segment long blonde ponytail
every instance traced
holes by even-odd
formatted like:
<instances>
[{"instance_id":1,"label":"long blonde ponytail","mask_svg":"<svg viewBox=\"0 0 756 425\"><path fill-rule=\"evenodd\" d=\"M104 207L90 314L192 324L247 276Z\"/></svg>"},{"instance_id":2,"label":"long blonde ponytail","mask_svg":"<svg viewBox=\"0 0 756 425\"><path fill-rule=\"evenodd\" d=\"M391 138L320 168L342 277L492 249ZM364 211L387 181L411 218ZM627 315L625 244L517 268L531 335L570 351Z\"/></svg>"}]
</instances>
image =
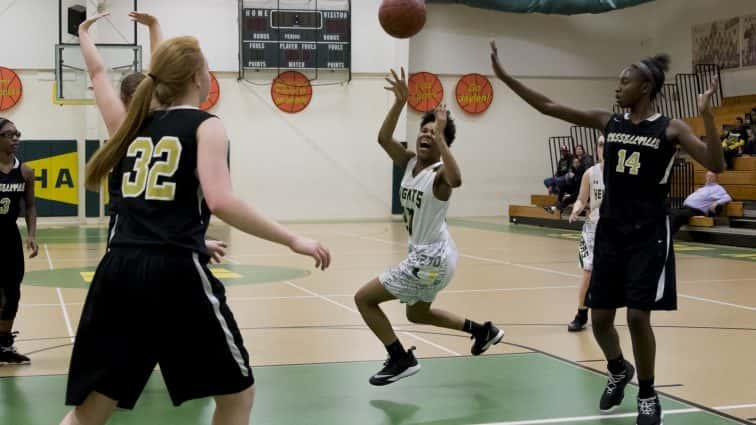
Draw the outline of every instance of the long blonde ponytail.
<instances>
[{"instance_id":1,"label":"long blonde ponytail","mask_svg":"<svg viewBox=\"0 0 756 425\"><path fill-rule=\"evenodd\" d=\"M167 40L160 45L153 55L149 77L144 79L138 86L129 106L126 118L109 142L97 150L86 166L86 188L97 192L102 181L126 153L128 146L142 126L150 111L153 99L161 106L168 106L185 94L195 74L202 70L205 60L196 38L187 36Z\"/></svg>"}]
</instances>

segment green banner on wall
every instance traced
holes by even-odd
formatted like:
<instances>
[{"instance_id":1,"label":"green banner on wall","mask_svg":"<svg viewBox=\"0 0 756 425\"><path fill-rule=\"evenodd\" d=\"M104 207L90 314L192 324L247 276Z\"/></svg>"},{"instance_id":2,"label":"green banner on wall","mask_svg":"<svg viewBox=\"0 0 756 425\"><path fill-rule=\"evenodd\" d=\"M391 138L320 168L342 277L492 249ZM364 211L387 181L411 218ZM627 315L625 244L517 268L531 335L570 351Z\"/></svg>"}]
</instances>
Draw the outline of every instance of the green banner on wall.
<instances>
[{"instance_id":1,"label":"green banner on wall","mask_svg":"<svg viewBox=\"0 0 756 425\"><path fill-rule=\"evenodd\" d=\"M23 140L18 151L19 159L35 170L35 187L36 203L39 217L67 217L78 216L79 197L78 192L78 157L77 142L73 140Z\"/></svg>"}]
</instances>

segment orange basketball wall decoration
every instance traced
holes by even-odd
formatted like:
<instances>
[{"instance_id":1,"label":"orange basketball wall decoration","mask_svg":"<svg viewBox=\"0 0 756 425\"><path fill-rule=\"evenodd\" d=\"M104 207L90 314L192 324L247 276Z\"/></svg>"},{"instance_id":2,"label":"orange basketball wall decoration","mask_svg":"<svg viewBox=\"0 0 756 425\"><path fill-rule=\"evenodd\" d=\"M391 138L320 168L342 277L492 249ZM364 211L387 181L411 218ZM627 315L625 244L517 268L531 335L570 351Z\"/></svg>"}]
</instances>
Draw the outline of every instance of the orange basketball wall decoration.
<instances>
[{"instance_id":1,"label":"orange basketball wall decoration","mask_svg":"<svg viewBox=\"0 0 756 425\"><path fill-rule=\"evenodd\" d=\"M299 72L295 71L288 71L280 74L275 78L271 87L271 96L275 105L284 112L291 113L298 113L305 109L309 104L312 98L313 92L310 81L306 76Z\"/></svg>"},{"instance_id":2,"label":"orange basketball wall decoration","mask_svg":"<svg viewBox=\"0 0 756 425\"><path fill-rule=\"evenodd\" d=\"M0 111L4 111L10 109L16 105L22 97L23 89L21 81L17 74L12 70L4 67L0 67Z\"/></svg>"},{"instance_id":3,"label":"orange basketball wall decoration","mask_svg":"<svg viewBox=\"0 0 756 425\"><path fill-rule=\"evenodd\" d=\"M214 74L210 71L210 88L208 96L206 100L200 105L200 110L206 111L210 109L216 105L219 99L220 95L220 90L218 81Z\"/></svg>"},{"instance_id":4,"label":"orange basketball wall decoration","mask_svg":"<svg viewBox=\"0 0 756 425\"><path fill-rule=\"evenodd\" d=\"M457 84L455 91L455 97L460 108L466 112L473 114L479 114L484 112L491 106L493 99L493 89L491 84L487 77L479 74L468 74L461 77Z\"/></svg>"},{"instance_id":5,"label":"orange basketball wall decoration","mask_svg":"<svg viewBox=\"0 0 756 425\"><path fill-rule=\"evenodd\" d=\"M411 108L419 112L427 112L432 110L440 104L444 95L444 91L443 86L439 78L434 74L426 72L420 72L411 75L408 82L409 94L408 99L408 103Z\"/></svg>"}]
</instances>

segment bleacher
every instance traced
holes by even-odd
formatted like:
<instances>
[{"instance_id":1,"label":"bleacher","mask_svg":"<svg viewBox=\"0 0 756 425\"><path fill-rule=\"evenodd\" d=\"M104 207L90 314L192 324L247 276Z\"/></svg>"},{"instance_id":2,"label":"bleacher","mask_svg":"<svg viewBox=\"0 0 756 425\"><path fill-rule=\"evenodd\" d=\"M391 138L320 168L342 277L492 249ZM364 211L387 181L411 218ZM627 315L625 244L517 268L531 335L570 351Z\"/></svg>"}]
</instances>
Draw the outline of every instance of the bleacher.
<instances>
[{"instance_id":1,"label":"bleacher","mask_svg":"<svg viewBox=\"0 0 756 425\"><path fill-rule=\"evenodd\" d=\"M696 216L678 232L677 239L749 247L756 247L756 156L743 156L735 159L733 169L724 172L718 176L718 183L724 187L733 199L717 217ZM702 82L718 76L718 70L707 65L696 66L696 74L678 74L674 84L665 85L663 92L665 96L658 101L657 108L667 116L684 119L702 137L705 133L703 121L699 116L689 117L697 111L695 100ZM511 223L536 225L548 227L579 230L583 222L569 223L568 219L571 207L565 210L563 214L548 211L544 208L555 204L558 198L554 195L532 194L529 205L509 205L509 218ZM670 201L673 207L680 207L686 196L705 184L705 167L691 160L680 159L674 167L670 182L671 188ZM724 98L720 92L715 100L715 122L719 130L726 125L734 125L737 117L742 117L756 106L756 95ZM556 168L559 156L559 146L566 145L572 148L579 144L584 146L589 154L594 154L598 131L577 127L571 127L569 136L559 136L548 139L552 168Z\"/></svg>"}]
</instances>

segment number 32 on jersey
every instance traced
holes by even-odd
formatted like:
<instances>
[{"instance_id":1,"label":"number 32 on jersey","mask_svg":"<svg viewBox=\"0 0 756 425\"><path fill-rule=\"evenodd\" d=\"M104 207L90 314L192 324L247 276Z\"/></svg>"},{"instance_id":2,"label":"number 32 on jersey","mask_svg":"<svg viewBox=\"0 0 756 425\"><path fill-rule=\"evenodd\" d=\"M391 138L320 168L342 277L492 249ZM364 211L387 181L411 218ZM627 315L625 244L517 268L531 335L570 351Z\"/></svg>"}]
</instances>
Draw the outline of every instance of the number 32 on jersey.
<instances>
[{"instance_id":1,"label":"number 32 on jersey","mask_svg":"<svg viewBox=\"0 0 756 425\"><path fill-rule=\"evenodd\" d=\"M122 193L124 198L135 198L143 195L147 200L170 201L175 199L176 183L167 181L159 182L160 177L171 178L178 170L182 150L182 146L178 138L166 136L153 146L152 139L144 137L136 138L130 145L125 156L132 158L136 158L132 171L125 172L122 185ZM154 158L159 159L151 164Z\"/></svg>"}]
</instances>

